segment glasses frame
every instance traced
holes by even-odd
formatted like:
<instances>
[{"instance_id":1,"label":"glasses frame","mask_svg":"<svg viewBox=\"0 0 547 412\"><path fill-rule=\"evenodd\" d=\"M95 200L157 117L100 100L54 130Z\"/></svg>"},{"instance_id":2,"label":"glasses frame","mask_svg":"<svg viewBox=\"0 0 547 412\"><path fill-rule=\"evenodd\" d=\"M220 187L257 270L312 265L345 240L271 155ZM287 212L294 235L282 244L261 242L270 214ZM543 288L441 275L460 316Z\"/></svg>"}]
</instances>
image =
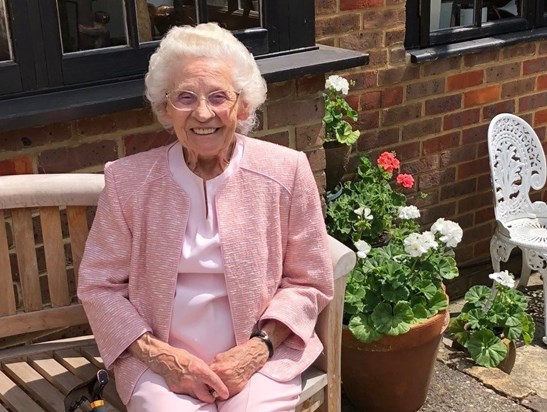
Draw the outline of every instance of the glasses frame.
<instances>
[{"instance_id":1,"label":"glasses frame","mask_svg":"<svg viewBox=\"0 0 547 412\"><path fill-rule=\"evenodd\" d=\"M220 90L213 91L207 94L207 96L199 95L196 93L189 90L177 90L170 92L165 93L166 98L170 105L176 110L180 112L191 112L197 109L201 100L205 101L207 108L211 111L216 112L230 110L235 106L238 101L241 92L237 92L233 90L228 90L218 89ZM174 93L179 94L183 92L190 93L195 96L198 100L197 104L195 108L180 108L176 106L171 100L170 95ZM219 108L211 105L208 99L209 96L213 94L218 92L231 93L235 93L235 98L232 105L229 107L223 108Z\"/></svg>"}]
</instances>

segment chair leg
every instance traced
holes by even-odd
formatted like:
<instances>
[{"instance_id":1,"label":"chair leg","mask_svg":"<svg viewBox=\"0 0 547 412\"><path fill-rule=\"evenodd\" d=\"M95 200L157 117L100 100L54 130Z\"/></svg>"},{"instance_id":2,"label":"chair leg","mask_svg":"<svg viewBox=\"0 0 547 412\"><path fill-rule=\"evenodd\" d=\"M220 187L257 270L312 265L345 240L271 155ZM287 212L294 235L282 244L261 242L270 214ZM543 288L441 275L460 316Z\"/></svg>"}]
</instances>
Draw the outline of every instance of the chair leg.
<instances>
[{"instance_id":1,"label":"chair leg","mask_svg":"<svg viewBox=\"0 0 547 412\"><path fill-rule=\"evenodd\" d=\"M493 236L490 243L490 252L492 265L494 272L499 272L500 270L500 264L501 260L497 252L497 250L499 246L499 242L496 236Z\"/></svg>"},{"instance_id":2,"label":"chair leg","mask_svg":"<svg viewBox=\"0 0 547 412\"><path fill-rule=\"evenodd\" d=\"M531 269L528 263L528 252L526 249L522 249L522 260L521 273L518 284L518 287L523 286L521 287L525 287L528 285L529 277L531 273Z\"/></svg>"},{"instance_id":3,"label":"chair leg","mask_svg":"<svg viewBox=\"0 0 547 412\"><path fill-rule=\"evenodd\" d=\"M547 346L547 273L542 271L541 273L543 281L544 306L544 335L542 338L543 343Z\"/></svg>"}]
</instances>

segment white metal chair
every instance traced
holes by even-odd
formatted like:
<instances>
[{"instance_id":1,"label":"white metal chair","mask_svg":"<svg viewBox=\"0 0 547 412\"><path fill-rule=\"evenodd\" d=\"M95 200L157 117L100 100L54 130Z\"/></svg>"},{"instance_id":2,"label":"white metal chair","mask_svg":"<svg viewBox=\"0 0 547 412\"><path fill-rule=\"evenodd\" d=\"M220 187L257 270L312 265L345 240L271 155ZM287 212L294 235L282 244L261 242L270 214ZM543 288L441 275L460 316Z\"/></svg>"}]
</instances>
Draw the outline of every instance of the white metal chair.
<instances>
[{"instance_id":1,"label":"white metal chair","mask_svg":"<svg viewBox=\"0 0 547 412\"><path fill-rule=\"evenodd\" d=\"M488 144L491 176L495 200L494 205L497 226L490 244L490 252L494 271L500 271L500 261L506 262L515 246L522 250L522 267L519 285L526 286L531 270L538 271L543 279L544 305L547 310L547 204L541 201L531 202L529 195L530 189L541 190L546 182L546 161L544 152L537 134L527 122L514 115L504 113L493 117L488 130ZM547 345L547 336L543 336L543 342ZM547 331L547 316L545 316L545 328Z\"/></svg>"}]
</instances>

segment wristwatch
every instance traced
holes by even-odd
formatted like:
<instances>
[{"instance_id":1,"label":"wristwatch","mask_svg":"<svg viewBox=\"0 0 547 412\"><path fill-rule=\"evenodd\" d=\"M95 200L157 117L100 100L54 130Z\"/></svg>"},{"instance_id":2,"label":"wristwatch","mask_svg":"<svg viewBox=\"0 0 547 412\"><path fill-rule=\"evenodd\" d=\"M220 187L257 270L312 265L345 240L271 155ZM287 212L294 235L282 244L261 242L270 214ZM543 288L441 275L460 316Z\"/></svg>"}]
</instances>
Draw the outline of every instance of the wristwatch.
<instances>
[{"instance_id":1,"label":"wristwatch","mask_svg":"<svg viewBox=\"0 0 547 412\"><path fill-rule=\"evenodd\" d=\"M250 339L254 338L258 338L259 339L265 343L268 349L269 354L267 359L271 359L274 353L274 348L272 343L268 335L265 331L261 330L256 330L251 334Z\"/></svg>"}]
</instances>

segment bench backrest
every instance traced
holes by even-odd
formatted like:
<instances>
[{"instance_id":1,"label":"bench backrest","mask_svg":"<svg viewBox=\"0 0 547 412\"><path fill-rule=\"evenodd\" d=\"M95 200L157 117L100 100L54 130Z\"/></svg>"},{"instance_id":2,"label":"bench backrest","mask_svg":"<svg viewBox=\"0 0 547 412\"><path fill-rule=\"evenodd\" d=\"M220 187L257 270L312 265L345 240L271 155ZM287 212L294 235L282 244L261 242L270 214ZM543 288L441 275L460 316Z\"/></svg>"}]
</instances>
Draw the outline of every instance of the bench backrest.
<instances>
[{"instance_id":1,"label":"bench backrest","mask_svg":"<svg viewBox=\"0 0 547 412\"><path fill-rule=\"evenodd\" d=\"M21 175L0 177L0 288L2 295L0 302L0 338L85 324L87 320L75 294L79 267L94 209L104 184L104 176L89 174L51 174L47 175Z\"/></svg>"}]
</instances>

